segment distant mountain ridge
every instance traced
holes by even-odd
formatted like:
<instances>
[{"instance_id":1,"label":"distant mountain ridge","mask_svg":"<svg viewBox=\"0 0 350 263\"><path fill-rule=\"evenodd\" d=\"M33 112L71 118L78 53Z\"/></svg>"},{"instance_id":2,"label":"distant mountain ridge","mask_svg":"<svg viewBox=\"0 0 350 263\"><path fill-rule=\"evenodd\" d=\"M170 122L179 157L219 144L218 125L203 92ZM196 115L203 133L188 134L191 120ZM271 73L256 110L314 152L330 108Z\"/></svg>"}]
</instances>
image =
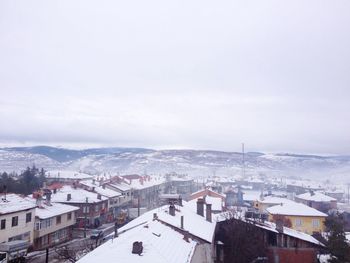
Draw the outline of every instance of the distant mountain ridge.
<instances>
[{"instance_id":1,"label":"distant mountain ridge","mask_svg":"<svg viewBox=\"0 0 350 263\"><path fill-rule=\"evenodd\" d=\"M0 149L0 171L19 171L34 164L47 170L78 170L90 173L106 173L117 174L138 173L142 174L146 173L161 174L172 172L185 173L195 176L225 175L240 174L242 169L242 153L207 150L157 150L142 148L124 148L120 147L106 148L95 148L80 150L75 150L45 146L37 146L33 147L13 147ZM247 174L267 173L272 174L289 174L298 175L313 174L318 175L322 174L343 176L350 175L350 156L323 156L285 153L269 154L258 152L248 152L245 156L245 163Z\"/></svg>"}]
</instances>

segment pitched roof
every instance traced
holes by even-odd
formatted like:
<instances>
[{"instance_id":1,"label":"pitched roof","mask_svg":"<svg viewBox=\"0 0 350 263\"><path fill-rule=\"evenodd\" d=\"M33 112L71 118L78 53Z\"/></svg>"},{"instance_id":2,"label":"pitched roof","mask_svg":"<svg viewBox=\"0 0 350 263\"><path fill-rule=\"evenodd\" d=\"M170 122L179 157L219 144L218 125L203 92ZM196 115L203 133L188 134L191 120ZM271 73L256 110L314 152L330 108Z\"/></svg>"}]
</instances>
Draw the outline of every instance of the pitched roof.
<instances>
[{"instance_id":1,"label":"pitched roof","mask_svg":"<svg viewBox=\"0 0 350 263\"><path fill-rule=\"evenodd\" d=\"M303 204L299 203L294 203L296 202L290 203L288 203L290 202L278 205L267 208L266 211L271 214L285 215L296 216L308 216L325 217L328 215L315 209Z\"/></svg>"},{"instance_id":2,"label":"pitched roof","mask_svg":"<svg viewBox=\"0 0 350 263\"><path fill-rule=\"evenodd\" d=\"M314 192L312 193L308 192L303 194L297 195L297 199L298 198L309 201L322 202L327 202L336 201L336 199L332 197L331 197L319 192Z\"/></svg>"},{"instance_id":3,"label":"pitched roof","mask_svg":"<svg viewBox=\"0 0 350 263\"><path fill-rule=\"evenodd\" d=\"M93 203L100 202L108 199L102 195L100 200L97 197L97 193L90 192L86 190L78 188L74 188L71 186L66 185L61 188L57 190L57 192L52 194L51 198L52 202L71 203L84 203L86 202L86 198L88 199L88 203ZM67 195L70 194L71 198L70 200L67 200Z\"/></svg>"},{"instance_id":4,"label":"pitched roof","mask_svg":"<svg viewBox=\"0 0 350 263\"><path fill-rule=\"evenodd\" d=\"M147 212L133 220L126 225L119 229L122 231L137 225L143 222L153 220L153 214L156 213L159 220L172 226L181 229L181 216L185 217L184 218L184 230L189 231L189 233L207 242L211 243L214 236L215 229L216 225L216 221L210 222L206 221L206 218L197 214L195 208L188 202L183 201L183 206L176 206L177 211L175 212L175 216L171 216L169 213L169 206L165 205ZM204 214L206 213L204 205ZM214 215L212 217L214 220Z\"/></svg>"},{"instance_id":5,"label":"pitched roof","mask_svg":"<svg viewBox=\"0 0 350 263\"><path fill-rule=\"evenodd\" d=\"M37 206L25 198L20 196L20 195L10 193L12 194L6 194L6 200L4 195L0 195L0 214L6 214L35 208Z\"/></svg>"},{"instance_id":6,"label":"pitched roof","mask_svg":"<svg viewBox=\"0 0 350 263\"><path fill-rule=\"evenodd\" d=\"M154 221L150 220L143 224L137 226L119 235L118 237L108 241L85 256L77 262L82 263L109 262L113 259L113 262L126 262L163 263L165 262L170 263L187 262L191 259L196 245L196 241L190 240L188 242L183 239L183 235L158 221ZM132 246L135 241L142 242L143 250L141 256L132 253Z\"/></svg>"}]
</instances>

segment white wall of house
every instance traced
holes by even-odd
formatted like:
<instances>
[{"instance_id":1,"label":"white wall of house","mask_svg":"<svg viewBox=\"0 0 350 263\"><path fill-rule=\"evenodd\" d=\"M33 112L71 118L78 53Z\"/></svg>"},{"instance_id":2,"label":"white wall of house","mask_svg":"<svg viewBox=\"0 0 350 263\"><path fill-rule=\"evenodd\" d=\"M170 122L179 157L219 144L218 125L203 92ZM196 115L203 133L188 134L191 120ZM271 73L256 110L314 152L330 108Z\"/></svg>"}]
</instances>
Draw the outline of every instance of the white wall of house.
<instances>
[{"instance_id":1,"label":"white wall of house","mask_svg":"<svg viewBox=\"0 0 350 263\"><path fill-rule=\"evenodd\" d=\"M46 219L40 219L36 217L35 222L35 226L34 237L37 238L41 237L67 227L74 225L76 222L75 212L73 211L74 212L70 212L71 216L70 220L68 216L69 213L67 213L60 215L61 219L60 223L58 223L57 216Z\"/></svg>"},{"instance_id":2,"label":"white wall of house","mask_svg":"<svg viewBox=\"0 0 350 263\"><path fill-rule=\"evenodd\" d=\"M33 238L35 215L35 207L33 209L6 214L0 214L0 243L9 241L9 239L22 239L27 240L31 243L33 243ZM12 218L16 217L18 217L18 221L17 225L12 226ZM1 223L3 219L6 222L5 229L1 229ZM31 220L28 222L26 222L27 214L31 213ZM17 221L14 219L14 223Z\"/></svg>"}]
</instances>

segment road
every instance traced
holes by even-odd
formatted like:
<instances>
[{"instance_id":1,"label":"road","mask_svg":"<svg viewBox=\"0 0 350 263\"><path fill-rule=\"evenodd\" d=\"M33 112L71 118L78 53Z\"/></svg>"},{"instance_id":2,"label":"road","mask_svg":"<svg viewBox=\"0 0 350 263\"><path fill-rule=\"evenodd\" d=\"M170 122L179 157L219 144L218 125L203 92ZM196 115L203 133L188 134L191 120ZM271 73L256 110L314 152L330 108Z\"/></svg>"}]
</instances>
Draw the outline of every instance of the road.
<instances>
[{"instance_id":1,"label":"road","mask_svg":"<svg viewBox=\"0 0 350 263\"><path fill-rule=\"evenodd\" d=\"M67 256L76 256L77 251L80 255L80 257L85 254L94 249L98 246L105 242L111 235L114 231L114 225L109 225L104 227L98 228L103 230L105 238L101 240L91 240L89 237L85 238L74 239L72 240L49 249L49 257L48 262L53 263L59 263L70 262L66 259L61 259L56 251L58 251L63 254ZM46 250L32 252L28 254L26 262L29 263L46 263Z\"/></svg>"}]
</instances>

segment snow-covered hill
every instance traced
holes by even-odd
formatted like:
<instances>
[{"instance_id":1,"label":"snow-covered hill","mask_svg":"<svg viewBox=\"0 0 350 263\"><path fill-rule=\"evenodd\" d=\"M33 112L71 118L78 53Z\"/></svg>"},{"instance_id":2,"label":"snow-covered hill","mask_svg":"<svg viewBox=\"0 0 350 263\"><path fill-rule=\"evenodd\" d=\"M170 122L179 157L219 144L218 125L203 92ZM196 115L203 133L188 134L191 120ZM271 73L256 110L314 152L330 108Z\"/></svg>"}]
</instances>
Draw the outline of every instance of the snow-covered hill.
<instances>
[{"instance_id":1,"label":"snow-covered hill","mask_svg":"<svg viewBox=\"0 0 350 263\"><path fill-rule=\"evenodd\" d=\"M242 161L242 154L234 152L183 150L156 150L137 148L105 148L81 150L71 150L59 148L40 146L41 147L17 148L5 148L0 151L0 171L19 171L34 164L47 170L60 169L78 170L90 173L106 173L119 174L137 173L162 174L171 172L186 173L193 176L218 175L232 175L241 173ZM350 181L350 156L327 156L280 154L267 154L254 152L245 154L245 164L247 173L262 173L276 175L294 175L302 177L336 177L340 179L349 175Z\"/></svg>"}]
</instances>

